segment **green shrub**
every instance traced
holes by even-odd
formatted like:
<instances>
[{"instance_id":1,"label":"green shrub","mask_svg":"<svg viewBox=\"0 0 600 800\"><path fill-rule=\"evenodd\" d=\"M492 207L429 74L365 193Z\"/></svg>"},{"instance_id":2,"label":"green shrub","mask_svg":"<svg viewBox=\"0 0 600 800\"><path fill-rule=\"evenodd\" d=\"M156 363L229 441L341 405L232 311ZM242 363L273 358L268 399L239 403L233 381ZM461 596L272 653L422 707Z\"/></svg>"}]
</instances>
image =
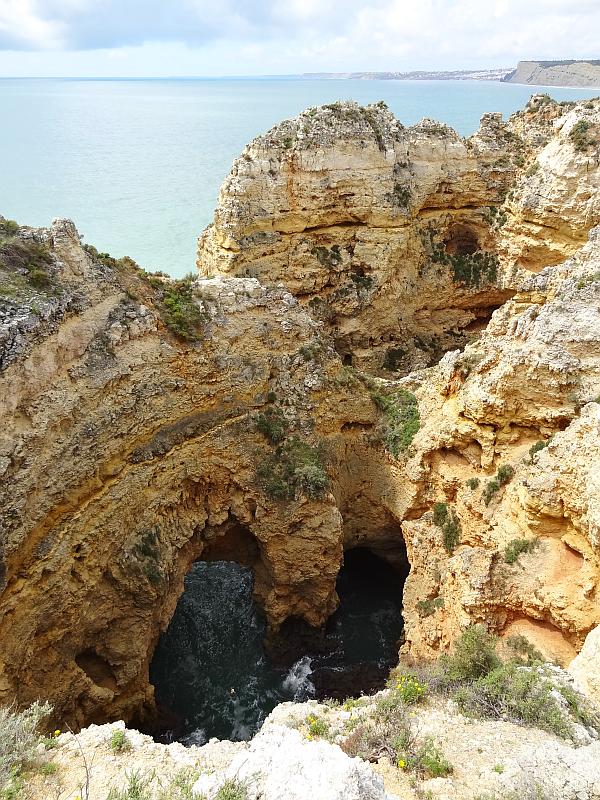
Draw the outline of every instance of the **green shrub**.
<instances>
[{"instance_id":1,"label":"green shrub","mask_svg":"<svg viewBox=\"0 0 600 800\"><path fill-rule=\"evenodd\" d=\"M0 218L0 237L11 237L17 234L19 230L19 225L13 220L6 219L4 218Z\"/></svg>"},{"instance_id":2,"label":"green shrub","mask_svg":"<svg viewBox=\"0 0 600 800\"><path fill-rule=\"evenodd\" d=\"M494 283L497 279L499 261L497 255L491 251L477 250L472 253L460 253L454 254L447 252L445 245L439 241L439 235L431 227L422 232L422 240L432 263L446 265L452 272L454 282L462 284L472 288L479 288L482 283Z\"/></svg>"},{"instance_id":3,"label":"green shrub","mask_svg":"<svg viewBox=\"0 0 600 800\"><path fill-rule=\"evenodd\" d=\"M236 779L228 779L219 789L216 794L214 800L247 800L248 794L246 784Z\"/></svg>"},{"instance_id":4,"label":"green shrub","mask_svg":"<svg viewBox=\"0 0 600 800\"><path fill-rule=\"evenodd\" d=\"M484 502L486 506L490 503L494 495L502 487L497 479L493 479L486 484L483 492L483 496Z\"/></svg>"},{"instance_id":5,"label":"green shrub","mask_svg":"<svg viewBox=\"0 0 600 800\"><path fill-rule=\"evenodd\" d=\"M45 762L41 764L39 772L43 775L48 776L52 775L57 772L58 768L56 764L52 762Z\"/></svg>"},{"instance_id":6,"label":"green shrub","mask_svg":"<svg viewBox=\"0 0 600 800\"><path fill-rule=\"evenodd\" d=\"M153 800L150 788L150 778L137 771L133 771L127 775L127 786L124 790L111 789L106 800Z\"/></svg>"},{"instance_id":7,"label":"green shrub","mask_svg":"<svg viewBox=\"0 0 600 800\"><path fill-rule=\"evenodd\" d=\"M401 699L393 696L380 698L377 702L372 716L360 723L341 745L344 752L353 757L358 756L368 761L376 761L384 755L396 762L400 754L414 749L415 743L407 708Z\"/></svg>"},{"instance_id":8,"label":"green shrub","mask_svg":"<svg viewBox=\"0 0 600 800\"><path fill-rule=\"evenodd\" d=\"M322 445L313 446L295 437L293 437L277 447L274 452L266 455L257 468L257 479L268 496L276 500L291 500L301 493L312 499L319 499L329 487L329 478L325 469L324 449Z\"/></svg>"},{"instance_id":9,"label":"green shrub","mask_svg":"<svg viewBox=\"0 0 600 800\"><path fill-rule=\"evenodd\" d=\"M206 314L195 300L193 296L193 276L188 276L183 279L164 284L161 300L159 304L161 317L165 325L176 337L186 341L194 342L199 340L201 326L206 320Z\"/></svg>"},{"instance_id":10,"label":"green shrub","mask_svg":"<svg viewBox=\"0 0 600 800\"><path fill-rule=\"evenodd\" d=\"M542 663L544 660L542 653L524 636L520 634L511 636L506 639L506 643L514 655L514 660L531 665Z\"/></svg>"},{"instance_id":11,"label":"green shrub","mask_svg":"<svg viewBox=\"0 0 600 800\"><path fill-rule=\"evenodd\" d=\"M514 475L514 468L510 465L501 465L498 469L496 477L499 482L501 486L507 484L511 480Z\"/></svg>"},{"instance_id":12,"label":"green shrub","mask_svg":"<svg viewBox=\"0 0 600 800\"><path fill-rule=\"evenodd\" d=\"M478 678L471 684L462 687L454 697L462 712L478 716L507 719L511 721L535 726L565 738L572 737L574 727L553 694L554 686L550 681L540 675L537 670L512 663L500 665Z\"/></svg>"},{"instance_id":13,"label":"green shrub","mask_svg":"<svg viewBox=\"0 0 600 800\"><path fill-rule=\"evenodd\" d=\"M399 182L395 182L391 196L392 202L400 207L406 207L409 205L411 198L411 192L410 187L406 186Z\"/></svg>"},{"instance_id":14,"label":"green shrub","mask_svg":"<svg viewBox=\"0 0 600 800\"><path fill-rule=\"evenodd\" d=\"M289 428L289 424L285 417L281 408L273 406L268 408L258 416L256 423L256 429L260 432L273 444L277 444L281 442L285 439Z\"/></svg>"},{"instance_id":15,"label":"green shrub","mask_svg":"<svg viewBox=\"0 0 600 800\"><path fill-rule=\"evenodd\" d=\"M504 551L504 561L508 564L514 564L522 553L532 552L539 544L539 540L535 537L530 539L516 538L511 540L506 547Z\"/></svg>"},{"instance_id":16,"label":"green shrub","mask_svg":"<svg viewBox=\"0 0 600 800\"><path fill-rule=\"evenodd\" d=\"M433 615L436 611L444 606L444 602L443 598L438 596L438 597L432 599L420 600L416 603L417 610L420 616L424 618Z\"/></svg>"},{"instance_id":17,"label":"green shrub","mask_svg":"<svg viewBox=\"0 0 600 800\"><path fill-rule=\"evenodd\" d=\"M442 751L435 743L431 737L427 737L414 754L406 753L404 759L401 753L397 759L397 763L398 767L415 771L416 773L425 778L429 778L446 777L453 772L453 766L444 756ZM401 766L404 762L406 766Z\"/></svg>"},{"instance_id":18,"label":"green shrub","mask_svg":"<svg viewBox=\"0 0 600 800\"><path fill-rule=\"evenodd\" d=\"M476 490L480 484L480 480L478 478L474 477L469 479L466 482L467 487L472 490Z\"/></svg>"},{"instance_id":19,"label":"green shrub","mask_svg":"<svg viewBox=\"0 0 600 800\"><path fill-rule=\"evenodd\" d=\"M552 437L546 441L540 440L533 444L529 449L529 457L530 463L534 463L534 456L539 452L547 447L550 442Z\"/></svg>"},{"instance_id":20,"label":"green shrub","mask_svg":"<svg viewBox=\"0 0 600 800\"><path fill-rule=\"evenodd\" d=\"M38 729L42 720L49 715L52 709L49 704L36 702L23 711L15 711L5 708L0 708L0 788L10 783L18 785L20 770L36 760L37 754L37 747L40 740Z\"/></svg>"},{"instance_id":21,"label":"green shrub","mask_svg":"<svg viewBox=\"0 0 600 800\"><path fill-rule=\"evenodd\" d=\"M191 767L185 767L177 772L174 777L170 779L168 785L165 787L161 785L158 789L156 796L156 800L195 800L202 800L202 796L197 796L193 794L193 786L201 774L199 770Z\"/></svg>"},{"instance_id":22,"label":"green shrub","mask_svg":"<svg viewBox=\"0 0 600 800\"><path fill-rule=\"evenodd\" d=\"M433 518L434 524L441 528L443 536L443 541L445 549L451 554L460 541L461 528L459 519L454 509L442 502L434 503L433 514Z\"/></svg>"},{"instance_id":23,"label":"green shrub","mask_svg":"<svg viewBox=\"0 0 600 800\"><path fill-rule=\"evenodd\" d=\"M444 524L448 516L448 505L444 502L435 502L433 509L433 518L434 524L440 527Z\"/></svg>"},{"instance_id":24,"label":"green shrub","mask_svg":"<svg viewBox=\"0 0 600 800\"><path fill-rule=\"evenodd\" d=\"M375 392L371 396L372 400L383 413L385 418L384 443L386 448L394 458L398 458L399 454L407 450L420 427L420 418L417 400L413 393L401 389L391 395L383 395Z\"/></svg>"},{"instance_id":25,"label":"green shrub","mask_svg":"<svg viewBox=\"0 0 600 800\"><path fill-rule=\"evenodd\" d=\"M569 137L576 151L583 152L587 150L593 143L592 139L588 135L591 127L590 122L585 119L581 119L574 125L569 134Z\"/></svg>"},{"instance_id":26,"label":"green shrub","mask_svg":"<svg viewBox=\"0 0 600 800\"><path fill-rule=\"evenodd\" d=\"M130 749L130 744L126 736L125 731L121 730L114 730L111 735L110 744L111 748L114 753L119 753Z\"/></svg>"},{"instance_id":27,"label":"green shrub","mask_svg":"<svg viewBox=\"0 0 600 800\"><path fill-rule=\"evenodd\" d=\"M514 475L514 468L510 465L502 465L497 469L496 477L488 482L485 487L483 493L483 497L485 505L489 505L494 495L499 491L501 487L507 484L511 480Z\"/></svg>"},{"instance_id":28,"label":"green shrub","mask_svg":"<svg viewBox=\"0 0 600 800\"><path fill-rule=\"evenodd\" d=\"M390 690L390 699L383 700L379 702L390 702L395 703L398 699L405 705L412 705L418 703L426 696L428 686L412 673L404 674L395 671L389 680L387 685Z\"/></svg>"},{"instance_id":29,"label":"green shrub","mask_svg":"<svg viewBox=\"0 0 600 800\"><path fill-rule=\"evenodd\" d=\"M474 681L500 666L500 660L497 655L496 650L497 638L492 634L481 624L475 624L467 628L457 640L451 654L443 656L440 661L444 677L447 681L452 682Z\"/></svg>"},{"instance_id":30,"label":"green shrub","mask_svg":"<svg viewBox=\"0 0 600 800\"><path fill-rule=\"evenodd\" d=\"M326 738L329 734L329 725L324 718L315 716L314 714L309 714L306 719L306 723L309 731L309 735L314 738Z\"/></svg>"}]
</instances>

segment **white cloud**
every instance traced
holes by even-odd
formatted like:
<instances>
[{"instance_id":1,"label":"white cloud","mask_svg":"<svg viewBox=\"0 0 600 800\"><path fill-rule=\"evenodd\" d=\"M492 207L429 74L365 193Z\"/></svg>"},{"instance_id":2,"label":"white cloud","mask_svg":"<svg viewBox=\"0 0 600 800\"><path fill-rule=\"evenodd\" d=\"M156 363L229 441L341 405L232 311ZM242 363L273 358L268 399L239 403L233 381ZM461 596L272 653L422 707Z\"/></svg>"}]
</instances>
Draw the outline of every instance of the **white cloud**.
<instances>
[{"instance_id":1,"label":"white cloud","mask_svg":"<svg viewBox=\"0 0 600 800\"><path fill-rule=\"evenodd\" d=\"M4 44L11 44L17 48L26 47L45 49L59 48L64 42L65 26L60 20L46 19L40 15L38 5L34 0L0 0L0 49Z\"/></svg>"},{"instance_id":2,"label":"white cloud","mask_svg":"<svg viewBox=\"0 0 600 800\"><path fill-rule=\"evenodd\" d=\"M147 74L157 74L148 64L149 53L169 52L168 73L223 74L312 71L383 70L510 66L520 59L597 57L597 33L600 29L600 0L401 0L222 0L217 4L212 0L0 0L0 50L32 50L19 56L21 64L41 63L33 54L44 50L71 53L64 58L47 52L48 64L100 63L107 51L124 54L120 61L133 75L145 66ZM99 54L90 60L85 51Z\"/></svg>"}]
</instances>

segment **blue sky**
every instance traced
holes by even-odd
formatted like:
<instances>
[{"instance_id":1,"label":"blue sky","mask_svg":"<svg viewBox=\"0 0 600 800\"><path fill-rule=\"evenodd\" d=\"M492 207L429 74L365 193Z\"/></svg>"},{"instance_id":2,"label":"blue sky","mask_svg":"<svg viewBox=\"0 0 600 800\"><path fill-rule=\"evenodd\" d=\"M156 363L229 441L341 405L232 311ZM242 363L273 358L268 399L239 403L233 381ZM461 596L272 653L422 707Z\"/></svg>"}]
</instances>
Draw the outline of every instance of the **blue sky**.
<instances>
[{"instance_id":1,"label":"blue sky","mask_svg":"<svg viewBox=\"0 0 600 800\"><path fill-rule=\"evenodd\" d=\"M316 71L439 69L477 68L514 65L521 58L599 58L600 0L217 0L0 0L0 76L126 76L283 74Z\"/></svg>"}]
</instances>

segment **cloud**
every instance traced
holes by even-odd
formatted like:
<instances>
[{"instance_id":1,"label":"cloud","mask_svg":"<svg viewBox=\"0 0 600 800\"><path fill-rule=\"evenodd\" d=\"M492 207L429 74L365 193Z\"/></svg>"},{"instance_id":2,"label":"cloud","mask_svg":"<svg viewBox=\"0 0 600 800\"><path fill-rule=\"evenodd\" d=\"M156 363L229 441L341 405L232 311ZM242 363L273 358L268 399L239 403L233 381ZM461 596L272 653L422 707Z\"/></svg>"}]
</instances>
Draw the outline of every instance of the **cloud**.
<instances>
[{"instance_id":1,"label":"cloud","mask_svg":"<svg viewBox=\"0 0 600 800\"><path fill-rule=\"evenodd\" d=\"M597 32L600 28L600 2L596 0L473 0L283 0L85 0L0 0L0 50L17 50L69 52L141 48L149 43L176 43L200 53L220 47L224 54L216 71L243 72L256 53L256 71L261 72L261 55L265 65L279 65L279 71L301 70L400 69L489 65L510 66L520 59L597 57Z\"/></svg>"}]
</instances>

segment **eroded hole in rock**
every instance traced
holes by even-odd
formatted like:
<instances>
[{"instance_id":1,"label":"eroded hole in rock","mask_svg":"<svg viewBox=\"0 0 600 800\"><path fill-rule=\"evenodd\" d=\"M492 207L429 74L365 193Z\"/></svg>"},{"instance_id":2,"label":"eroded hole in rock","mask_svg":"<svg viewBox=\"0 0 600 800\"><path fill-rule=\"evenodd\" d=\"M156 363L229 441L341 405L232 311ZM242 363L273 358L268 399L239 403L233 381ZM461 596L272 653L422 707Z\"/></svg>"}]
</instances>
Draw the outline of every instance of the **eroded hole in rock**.
<instances>
[{"instance_id":1,"label":"eroded hole in rock","mask_svg":"<svg viewBox=\"0 0 600 800\"><path fill-rule=\"evenodd\" d=\"M186 578L184 591L167 631L160 638L150 668L150 678L155 687L157 700L166 722L160 738L177 738L186 743L201 743L211 737L239 740L251 738L277 703L291 700L302 701L310 697L349 697L380 688L397 658L399 640L402 634L402 593L405 573L363 547L348 551L336 585L341 604L323 631L315 631L300 620L290 620L265 649L266 620L252 598L254 576L251 568L231 561L195 562Z\"/></svg>"},{"instance_id":2,"label":"eroded hole in rock","mask_svg":"<svg viewBox=\"0 0 600 800\"><path fill-rule=\"evenodd\" d=\"M92 649L87 649L76 656L75 661L78 665L94 683L101 687L116 691L117 685L113 671L108 661L99 655Z\"/></svg>"}]
</instances>

